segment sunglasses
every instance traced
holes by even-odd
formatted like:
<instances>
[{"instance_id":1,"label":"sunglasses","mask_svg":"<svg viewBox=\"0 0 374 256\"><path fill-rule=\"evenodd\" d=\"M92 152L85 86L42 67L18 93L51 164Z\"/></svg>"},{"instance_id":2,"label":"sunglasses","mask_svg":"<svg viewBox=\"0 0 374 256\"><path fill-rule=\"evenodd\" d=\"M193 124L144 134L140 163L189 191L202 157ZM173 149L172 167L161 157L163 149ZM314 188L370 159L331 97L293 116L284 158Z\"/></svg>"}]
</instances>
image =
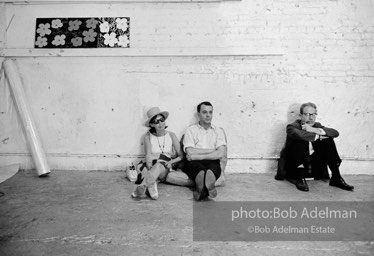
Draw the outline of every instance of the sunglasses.
<instances>
[{"instance_id":1,"label":"sunglasses","mask_svg":"<svg viewBox=\"0 0 374 256\"><path fill-rule=\"evenodd\" d=\"M152 123L155 124L160 124L158 123L163 122L166 120L164 118L160 118L158 119L153 121Z\"/></svg>"},{"instance_id":2,"label":"sunglasses","mask_svg":"<svg viewBox=\"0 0 374 256\"><path fill-rule=\"evenodd\" d=\"M313 114L309 113L305 113L301 114L304 115L306 117L310 117L315 118L317 115L317 113L311 113Z\"/></svg>"}]
</instances>

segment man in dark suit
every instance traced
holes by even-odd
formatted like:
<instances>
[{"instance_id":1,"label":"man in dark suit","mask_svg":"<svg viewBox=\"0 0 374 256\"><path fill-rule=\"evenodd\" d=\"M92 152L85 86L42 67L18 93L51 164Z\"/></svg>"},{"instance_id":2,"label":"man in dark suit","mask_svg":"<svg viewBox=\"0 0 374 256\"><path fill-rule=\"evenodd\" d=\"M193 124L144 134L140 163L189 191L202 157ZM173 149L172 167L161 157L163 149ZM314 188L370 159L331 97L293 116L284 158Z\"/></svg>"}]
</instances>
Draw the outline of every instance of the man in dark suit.
<instances>
[{"instance_id":1,"label":"man in dark suit","mask_svg":"<svg viewBox=\"0 0 374 256\"><path fill-rule=\"evenodd\" d=\"M287 177L296 180L296 188L302 191L310 191L304 177L306 172L310 174L316 179L329 180L327 165L330 169L332 174L329 185L334 186L342 189L352 191L354 187L346 183L340 174L339 167L342 161L339 156L333 138L339 137L339 132L334 129L322 126L321 123L315 122L317 114L317 108L315 104L309 102L301 105L300 110L300 119L288 125L287 126L287 137L285 146L281 153L281 157L279 162L277 175L274 179L281 180Z\"/></svg>"}]
</instances>

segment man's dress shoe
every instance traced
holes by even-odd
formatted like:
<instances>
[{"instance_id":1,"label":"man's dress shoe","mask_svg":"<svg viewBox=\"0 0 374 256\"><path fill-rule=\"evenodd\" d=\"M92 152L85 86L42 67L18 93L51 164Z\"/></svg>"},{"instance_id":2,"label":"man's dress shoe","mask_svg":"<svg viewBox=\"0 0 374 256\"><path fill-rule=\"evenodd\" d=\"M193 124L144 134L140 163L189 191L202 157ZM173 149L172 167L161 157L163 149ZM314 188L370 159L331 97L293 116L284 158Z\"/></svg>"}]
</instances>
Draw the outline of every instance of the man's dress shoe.
<instances>
[{"instance_id":1,"label":"man's dress shoe","mask_svg":"<svg viewBox=\"0 0 374 256\"><path fill-rule=\"evenodd\" d=\"M302 191L307 192L309 191L309 188L307 183L305 179L300 179L296 180L296 185L297 189Z\"/></svg>"},{"instance_id":2,"label":"man's dress shoe","mask_svg":"<svg viewBox=\"0 0 374 256\"><path fill-rule=\"evenodd\" d=\"M345 190L352 191L353 191L354 187L355 186L352 186L346 183L342 177L337 178L333 178L333 176L330 180L329 184L330 186L334 186Z\"/></svg>"}]
</instances>

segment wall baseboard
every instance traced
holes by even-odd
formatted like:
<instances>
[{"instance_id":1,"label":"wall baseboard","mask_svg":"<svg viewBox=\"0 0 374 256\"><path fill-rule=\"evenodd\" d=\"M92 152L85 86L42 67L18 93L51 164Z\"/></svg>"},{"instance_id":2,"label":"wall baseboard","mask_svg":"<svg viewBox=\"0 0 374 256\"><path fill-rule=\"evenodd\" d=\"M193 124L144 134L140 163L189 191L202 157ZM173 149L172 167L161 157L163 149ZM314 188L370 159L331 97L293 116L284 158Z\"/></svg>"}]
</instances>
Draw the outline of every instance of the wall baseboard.
<instances>
[{"instance_id":1,"label":"wall baseboard","mask_svg":"<svg viewBox=\"0 0 374 256\"><path fill-rule=\"evenodd\" d=\"M69 170L91 170L114 171L122 171L126 170L127 166L132 163L136 164L145 157L138 155L129 156L113 155L70 155L48 154L47 152L47 159L50 169ZM242 157L229 157L228 163L226 169L226 173L272 173L275 175L277 168L277 157L248 157L246 158ZM354 175L359 174L374 175L374 161L370 159L366 159L343 158L341 169L341 174L350 174ZM14 164L19 164L21 169L35 169L32 157L27 154L0 154L0 165L2 166Z\"/></svg>"}]
</instances>

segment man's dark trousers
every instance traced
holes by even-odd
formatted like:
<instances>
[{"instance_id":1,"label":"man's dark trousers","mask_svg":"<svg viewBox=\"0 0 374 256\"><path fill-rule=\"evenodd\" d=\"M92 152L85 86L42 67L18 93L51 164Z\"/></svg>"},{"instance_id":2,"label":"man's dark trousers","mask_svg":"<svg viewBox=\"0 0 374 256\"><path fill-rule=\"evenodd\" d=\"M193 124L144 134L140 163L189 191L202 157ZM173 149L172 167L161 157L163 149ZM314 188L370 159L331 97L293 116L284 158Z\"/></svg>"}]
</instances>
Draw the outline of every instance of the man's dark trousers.
<instances>
[{"instance_id":1,"label":"man's dark trousers","mask_svg":"<svg viewBox=\"0 0 374 256\"><path fill-rule=\"evenodd\" d=\"M302 164L307 171L310 163L311 167L312 175L315 179L329 179L329 175L327 169L327 165L331 171L333 176L340 176L339 167L342 161L337 151L335 143L333 138L326 138L312 142L314 152L309 157L309 142L301 140L296 140L286 148L286 163L285 167L287 171L287 176L292 178L299 179L304 178L305 173L301 173L298 167Z\"/></svg>"}]
</instances>

